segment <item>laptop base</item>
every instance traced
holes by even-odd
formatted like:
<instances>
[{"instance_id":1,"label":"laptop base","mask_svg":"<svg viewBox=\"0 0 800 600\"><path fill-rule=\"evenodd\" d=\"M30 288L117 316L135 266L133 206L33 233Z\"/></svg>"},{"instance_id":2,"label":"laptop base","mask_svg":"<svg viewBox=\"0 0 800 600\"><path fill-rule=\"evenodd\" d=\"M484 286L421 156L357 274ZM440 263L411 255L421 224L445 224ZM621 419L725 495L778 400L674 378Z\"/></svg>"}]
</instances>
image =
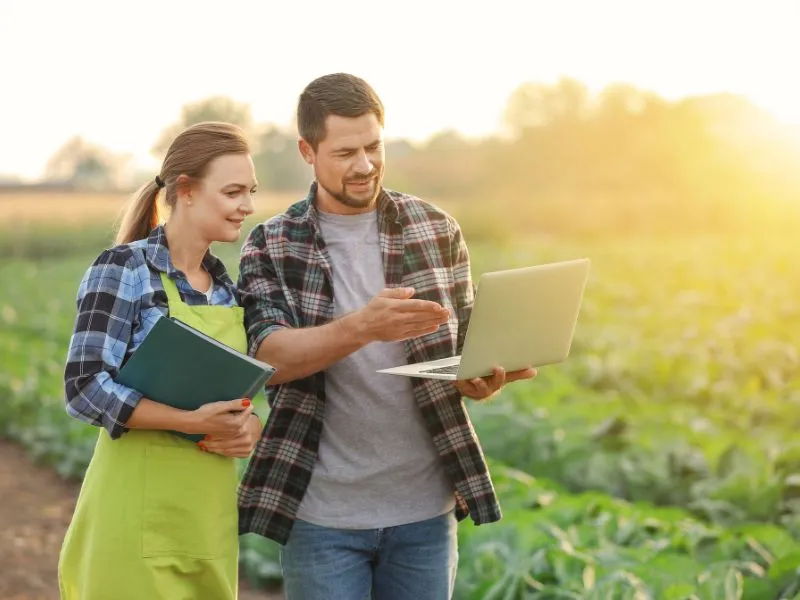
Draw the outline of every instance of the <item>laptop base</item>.
<instances>
[{"instance_id":1,"label":"laptop base","mask_svg":"<svg viewBox=\"0 0 800 600\"><path fill-rule=\"evenodd\" d=\"M387 374L454 381L457 379L457 369L461 359L459 356L438 360L399 366L391 368L379 370L376 372Z\"/></svg>"}]
</instances>

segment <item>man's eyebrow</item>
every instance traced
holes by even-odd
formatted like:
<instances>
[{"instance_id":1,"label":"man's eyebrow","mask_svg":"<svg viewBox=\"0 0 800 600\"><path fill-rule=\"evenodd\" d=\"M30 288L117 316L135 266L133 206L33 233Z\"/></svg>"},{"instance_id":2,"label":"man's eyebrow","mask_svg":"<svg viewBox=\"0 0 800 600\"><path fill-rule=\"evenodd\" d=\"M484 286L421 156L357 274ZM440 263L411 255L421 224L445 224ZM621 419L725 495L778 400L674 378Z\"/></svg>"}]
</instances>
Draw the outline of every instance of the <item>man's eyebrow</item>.
<instances>
[{"instance_id":1,"label":"man's eyebrow","mask_svg":"<svg viewBox=\"0 0 800 600\"><path fill-rule=\"evenodd\" d=\"M333 151L334 153L345 152L350 152L358 150L361 146L356 147L342 146L334 149ZM379 138L362 147L370 148L379 145L383 140Z\"/></svg>"}]
</instances>

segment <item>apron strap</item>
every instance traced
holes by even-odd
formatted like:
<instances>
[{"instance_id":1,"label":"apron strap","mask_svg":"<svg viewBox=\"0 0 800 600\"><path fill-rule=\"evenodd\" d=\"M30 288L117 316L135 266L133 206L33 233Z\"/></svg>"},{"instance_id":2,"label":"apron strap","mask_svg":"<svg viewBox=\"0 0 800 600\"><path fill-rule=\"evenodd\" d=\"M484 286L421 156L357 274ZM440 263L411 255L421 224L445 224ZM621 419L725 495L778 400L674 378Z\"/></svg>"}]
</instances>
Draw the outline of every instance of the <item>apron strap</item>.
<instances>
[{"instance_id":1,"label":"apron strap","mask_svg":"<svg viewBox=\"0 0 800 600\"><path fill-rule=\"evenodd\" d=\"M182 302L179 291L175 282L165 273L161 271L160 275L163 287L166 294L169 306L176 306Z\"/></svg>"}]
</instances>

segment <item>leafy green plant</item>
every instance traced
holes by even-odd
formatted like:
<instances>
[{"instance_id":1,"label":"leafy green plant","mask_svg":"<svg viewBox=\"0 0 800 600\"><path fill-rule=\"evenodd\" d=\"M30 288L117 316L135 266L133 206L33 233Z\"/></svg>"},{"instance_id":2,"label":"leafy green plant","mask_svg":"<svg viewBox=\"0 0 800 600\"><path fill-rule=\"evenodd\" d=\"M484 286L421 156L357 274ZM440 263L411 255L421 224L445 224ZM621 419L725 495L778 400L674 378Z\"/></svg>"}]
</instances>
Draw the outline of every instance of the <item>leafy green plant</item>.
<instances>
[{"instance_id":1,"label":"leafy green plant","mask_svg":"<svg viewBox=\"0 0 800 600\"><path fill-rule=\"evenodd\" d=\"M769 525L752 525L730 530L699 521L681 509L656 507L643 503L631 504L593 491L571 496L559 486L493 463L492 468L497 486L507 508L503 522L478 528L465 521L461 526L461 574L457 581L459 599L587 598L740 598L755 599L777 598L800 583L797 558L800 545L782 529Z\"/></svg>"}]
</instances>

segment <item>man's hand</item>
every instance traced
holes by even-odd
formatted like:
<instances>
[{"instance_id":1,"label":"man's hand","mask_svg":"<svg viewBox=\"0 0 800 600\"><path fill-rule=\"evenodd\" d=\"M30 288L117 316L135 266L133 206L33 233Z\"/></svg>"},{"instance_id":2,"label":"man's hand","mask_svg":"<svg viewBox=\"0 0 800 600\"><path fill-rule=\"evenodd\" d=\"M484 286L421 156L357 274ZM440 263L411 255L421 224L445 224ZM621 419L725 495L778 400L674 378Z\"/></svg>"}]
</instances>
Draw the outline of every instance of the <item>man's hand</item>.
<instances>
[{"instance_id":1,"label":"man's hand","mask_svg":"<svg viewBox=\"0 0 800 600\"><path fill-rule=\"evenodd\" d=\"M436 302L411 298L416 290L412 288L387 288L371 299L367 305L346 317L355 326L359 336L366 342L381 341L385 342L405 340L434 332L449 319L449 311Z\"/></svg>"},{"instance_id":2,"label":"man's hand","mask_svg":"<svg viewBox=\"0 0 800 600\"><path fill-rule=\"evenodd\" d=\"M438 303L413 298L414 288L393 288L384 290L362 307L328 323L315 327L281 328L268 336L262 341L256 354L257 358L274 366L277 370L269 382L272 386L304 378L326 369L369 344L378 341L388 342L408 339L435 332L450 318L449 311Z\"/></svg>"},{"instance_id":3,"label":"man's hand","mask_svg":"<svg viewBox=\"0 0 800 600\"><path fill-rule=\"evenodd\" d=\"M512 382L525 379L533 379L537 374L536 369L531 368L514 371L507 373L500 367L494 367L492 375L486 377L455 381L454 384L462 395L479 401L488 399L496 394L505 385Z\"/></svg>"},{"instance_id":4,"label":"man's hand","mask_svg":"<svg viewBox=\"0 0 800 600\"><path fill-rule=\"evenodd\" d=\"M198 443L199 448L204 451L215 453L225 456L239 458L248 458L252 453L261 435L262 429L262 425L259 418L255 414L250 414L248 420L237 434L232 437L218 437L207 435L204 440Z\"/></svg>"}]
</instances>

